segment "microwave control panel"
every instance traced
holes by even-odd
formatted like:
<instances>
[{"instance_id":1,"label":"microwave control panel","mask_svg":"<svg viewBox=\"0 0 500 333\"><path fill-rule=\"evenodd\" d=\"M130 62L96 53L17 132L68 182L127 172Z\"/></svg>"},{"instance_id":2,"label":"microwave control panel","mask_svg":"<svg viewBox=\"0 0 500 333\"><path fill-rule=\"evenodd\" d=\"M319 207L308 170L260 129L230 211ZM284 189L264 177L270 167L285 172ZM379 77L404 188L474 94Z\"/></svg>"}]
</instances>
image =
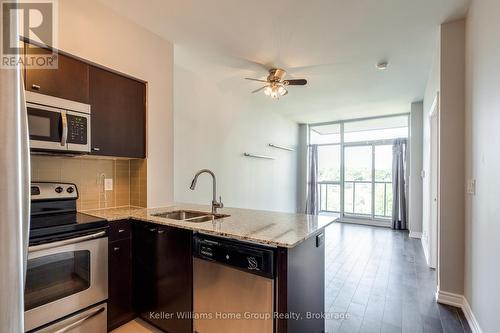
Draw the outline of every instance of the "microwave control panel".
<instances>
[{"instance_id":1,"label":"microwave control panel","mask_svg":"<svg viewBox=\"0 0 500 333\"><path fill-rule=\"evenodd\" d=\"M88 118L81 116L69 115L67 116L68 122L68 142L75 144L87 144L87 140L88 140L87 136Z\"/></svg>"}]
</instances>

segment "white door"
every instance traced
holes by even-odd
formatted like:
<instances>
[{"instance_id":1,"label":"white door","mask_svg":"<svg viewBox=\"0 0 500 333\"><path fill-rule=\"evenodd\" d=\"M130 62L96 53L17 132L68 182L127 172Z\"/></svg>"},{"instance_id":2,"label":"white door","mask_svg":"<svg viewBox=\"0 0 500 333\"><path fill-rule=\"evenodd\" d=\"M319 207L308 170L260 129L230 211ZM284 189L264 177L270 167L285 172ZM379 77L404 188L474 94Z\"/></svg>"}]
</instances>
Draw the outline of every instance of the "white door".
<instances>
[{"instance_id":1,"label":"white door","mask_svg":"<svg viewBox=\"0 0 500 333\"><path fill-rule=\"evenodd\" d=\"M429 247L428 251L429 255L429 266L433 268L437 268L438 252L437 248L438 246L438 229L439 193L438 195L439 187L439 98L437 97L430 115L429 122L430 120L430 133L431 137L430 162L429 201L430 214L429 243Z\"/></svg>"}]
</instances>

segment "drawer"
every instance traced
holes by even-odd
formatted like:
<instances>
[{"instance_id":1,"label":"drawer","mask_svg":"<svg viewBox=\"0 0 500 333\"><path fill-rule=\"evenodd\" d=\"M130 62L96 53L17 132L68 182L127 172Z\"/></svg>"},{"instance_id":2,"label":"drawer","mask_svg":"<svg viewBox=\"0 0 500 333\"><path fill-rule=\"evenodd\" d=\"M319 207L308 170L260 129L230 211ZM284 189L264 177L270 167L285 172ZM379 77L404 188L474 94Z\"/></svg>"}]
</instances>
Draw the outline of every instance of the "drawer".
<instances>
[{"instance_id":1,"label":"drawer","mask_svg":"<svg viewBox=\"0 0 500 333\"><path fill-rule=\"evenodd\" d=\"M109 224L109 242L110 242L123 239L127 239L131 237L131 224L129 220L122 220L118 221L111 221Z\"/></svg>"}]
</instances>

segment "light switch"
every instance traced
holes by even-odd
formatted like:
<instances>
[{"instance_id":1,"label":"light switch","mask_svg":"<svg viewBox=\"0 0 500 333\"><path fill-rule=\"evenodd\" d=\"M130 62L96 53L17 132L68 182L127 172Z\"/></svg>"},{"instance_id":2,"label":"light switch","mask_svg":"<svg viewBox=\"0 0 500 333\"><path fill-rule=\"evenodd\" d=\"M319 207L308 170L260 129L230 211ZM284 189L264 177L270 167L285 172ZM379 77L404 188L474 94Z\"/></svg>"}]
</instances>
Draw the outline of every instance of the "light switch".
<instances>
[{"instance_id":1,"label":"light switch","mask_svg":"<svg viewBox=\"0 0 500 333\"><path fill-rule=\"evenodd\" d=\"M107 191L112 191L113 189L113 179L107 178L105 178L104 181L104 190Z\"/></svg>"},{"instance_id":2,"label":"light switch","mask_svg":"<svg viewBox=\"0 0 500 333\"><path fill-rule=\"evenodd\" d=\"M476 180L474 179L469 179L467 182L467 194L474 195L475 195L476 191Z\"/></svg>"}]
</instances>

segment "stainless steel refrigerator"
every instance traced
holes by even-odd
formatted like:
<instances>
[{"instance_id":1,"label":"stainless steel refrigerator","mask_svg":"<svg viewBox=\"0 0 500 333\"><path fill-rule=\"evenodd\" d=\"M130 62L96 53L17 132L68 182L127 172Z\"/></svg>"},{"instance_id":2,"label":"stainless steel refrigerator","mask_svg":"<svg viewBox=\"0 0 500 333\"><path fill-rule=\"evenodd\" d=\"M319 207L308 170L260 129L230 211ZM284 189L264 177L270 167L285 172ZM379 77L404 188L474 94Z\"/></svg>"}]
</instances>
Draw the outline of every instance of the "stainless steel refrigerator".
<instances>
[{"instance_id":1,"label":"stainless steel refrigerator","mask_svg":"<svg viewBox=\"0 0 500 333\"><path fill-rule=\"evenodd\" d=\"M30 162L26 107L24 97L24 91L22 82L21 67L15 68L0 68L0 75L0 327L2 332L11 333L17 333L24 332L24 289L29 229L30 189ZM20 35L15 30L15 36Z\"/></svg>"}]
</instances>

